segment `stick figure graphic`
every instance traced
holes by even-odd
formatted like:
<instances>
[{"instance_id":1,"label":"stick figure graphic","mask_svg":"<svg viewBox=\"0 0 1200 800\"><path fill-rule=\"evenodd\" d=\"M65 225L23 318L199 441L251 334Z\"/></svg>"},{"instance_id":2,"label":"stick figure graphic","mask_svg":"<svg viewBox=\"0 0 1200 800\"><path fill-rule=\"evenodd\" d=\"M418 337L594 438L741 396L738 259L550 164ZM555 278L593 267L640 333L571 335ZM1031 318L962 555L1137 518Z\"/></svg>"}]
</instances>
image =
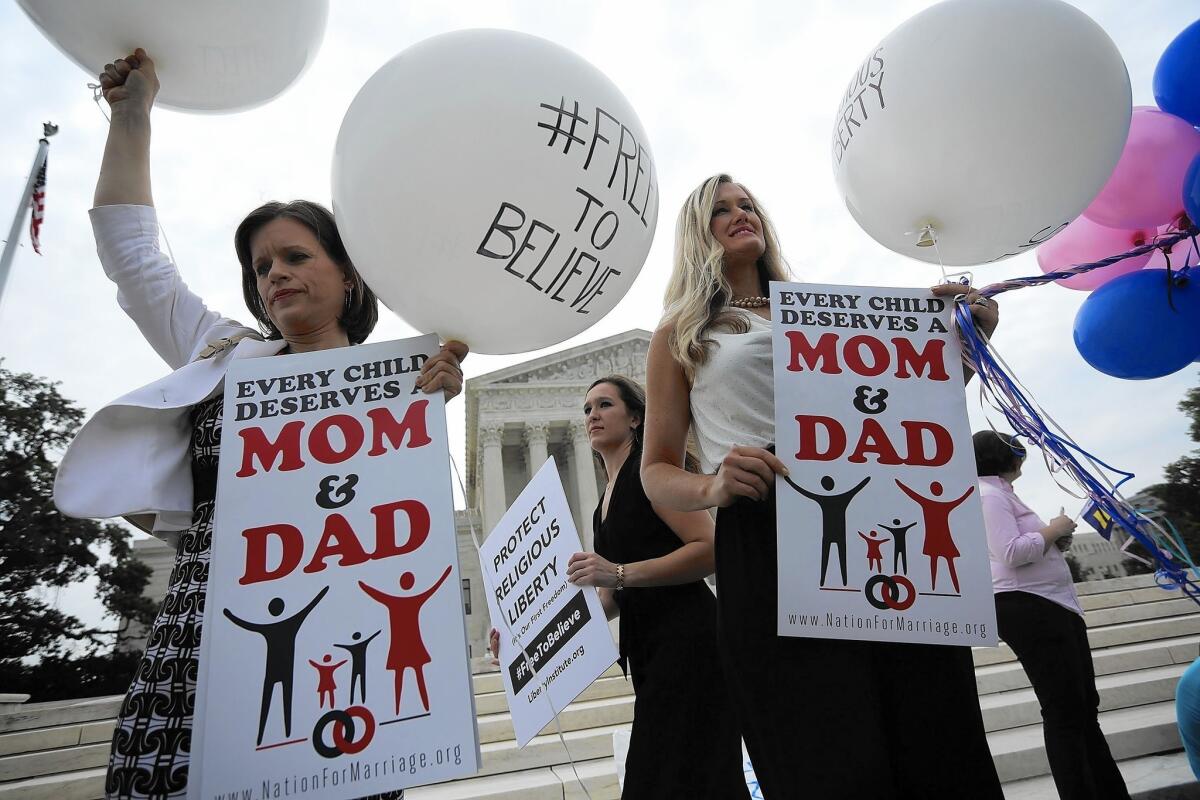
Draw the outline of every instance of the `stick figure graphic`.
<instances>
[{"instance_id":1,"label":"stick figure graphic","mask_svg":"<svg viewBox=\"0 0 1200 800\"><path fill-rule=\"evenodd\" d=\"M954 561L960 554L953 540L949 524L949 517L952 511L965 500L976 488L971 485L964 494L952 501L936 500L944 492L940 482L935 481L930 484L930 491L933 497L925 497L906 486L897 478L896 485L907 495L921 506L924 520L925 536L922 552L930 558L931 589L936 592L937 559L942 558L946 560L949 572L956 594L960 592Z\"/></svg>"},{"instance_id":2,"label":"stick figure graphic","mask_svg":"<svg viewBox=\"0 0 1200 800\"><path fill-rule=\"evenodd\" d=\"M916 525L916 522L901 526L900 518L893 518L891 526L881 524L877 525L891 534L893 538L893 573L900 574L900 560L904 561L903 574L907 575L908 565L906 547L906 535L909 530Z\"/></svg>"},{"instance_id":3,"label":"stick figure graphic","mask_svg":"<svg viewBox=\"0 0 1200 800\"><path fill-rule=\"evenodd\" d=\"M377 631L365 640L361 641L362 632L355 631L351 638L356 642L352 644L334 644L334 646L348 651L351 658L352 667L350 687L350 702L352 706L355 702L355 685L357 681L360 688L361 702L366 702L366 660L365 656L366 650L371 641L379 635L382 631Z\"/></svg>"},{"instance_id":4,"label":"stick figure graphic","mask_svg":"<svg viewBox=\"0 0 1200 800\"><path fill-rule=\"evenodd\" d=\"M867 543L868 549L867 555L868 561L868 568L882 574L883 567L881 546L886 540L881 537L877 539L877 531L872 530L869 537L860 531L857 534Z\"/></svg>"},{"instance_id":5,"label":"stick figure graphic","mask_svg":"<svg viewBox=\"0 0 1200 800\"><path fill-rule=\"evenodd\" d=\"M447 566L440 578L426 591L412 595L390 595L359 581L359 586L364 592L387 608L389 616L390 638L387 668L394 672L395 690L395 713L399 715L403 680L406 669L410 668L414 670L420 695L425 711L429 711L429 701L423 673L424 665L431 661L431 657L424 645L420 629L420 613L424 604L440 587L451 573L451 566ZM404 572L399 579L400 588L406 591L411 590L416 582L412 572Z\"/></svg>"},{"instance_id":6,"label":"stick figure graphic","mask_svg":"<svg viewBox=\"0 0 1200 800\"><path fill-rule=\"evenodd\" d=\"M846 546L846 517L848 508L856 494L864 488L870 480L870 476L863 479L857 486L843 493L822 495L811 492L793 482L788 476L783 479L797 492L819 504L822 511L822 552L820 585L824 587L830 551L835 545L838 549L840 570L843 586L847 585ZM821 480L821 486L827 491L832 491L835 485L834 478L825 475Z\"/></svg>"},{"instance_id":7,"label":"stick figure graphic","mask_svg":"<svg viewBox=\"0 0 1200 800\"><path fill-rule=\"evenodd\" d=\"M266 645L266 656L257 744L261 745L275 685L282 684L285 737L290 737L291 703L295 656L295 643L301 625L330 589L327 585L300 611L288 618L264 623L246 621L236 616L227 608L222 611L228 619L241 628L263 635ZM280 616L285 610L285 601L277 597L270 600L267 611L274 617Z\"/></svg>"},{"instance_id":8,"label":"stick figure graphic","mask_svg":"<svg viewBox=\"0 0 1200 800\"><path fill-rule=\"evenodd\" d=\"M343 660L334 664L329 663L333 657L327 653L323 659L323 663L318 663L311 660L307 661L318 671L319 677L317 691L319 698L319 708L323 708L326 695L328 695L330 709L335 708L335 694L336 686L334 678L335 671L347 662Z\"/></svg>"}]
</instances>

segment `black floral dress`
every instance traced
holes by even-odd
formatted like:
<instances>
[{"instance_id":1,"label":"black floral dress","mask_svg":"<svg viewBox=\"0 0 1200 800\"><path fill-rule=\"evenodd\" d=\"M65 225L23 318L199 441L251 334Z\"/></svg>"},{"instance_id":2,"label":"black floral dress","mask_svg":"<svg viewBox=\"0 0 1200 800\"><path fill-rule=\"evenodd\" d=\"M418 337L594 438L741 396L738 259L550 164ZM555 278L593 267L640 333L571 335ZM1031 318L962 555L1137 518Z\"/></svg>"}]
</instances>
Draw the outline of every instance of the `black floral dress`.
<instances>
[{"instance_id":1,"label":"black floral dress","mask_svg":"<svg viewBox=\"0 0 1200 800\"><path fill-rule=\"evenodd\" d=\"M208 575L220 449L223 397L219 394L194 406L189 414L193 432L191 446L194 512L191 527L182 533L165 597L148 636L147 645L121 707L113 737L105 791L108 798L155 800L186 797L202 621ZM403 797L403 790L375 796L383 800L397 800Z\"/></svg>"}]
</instances>

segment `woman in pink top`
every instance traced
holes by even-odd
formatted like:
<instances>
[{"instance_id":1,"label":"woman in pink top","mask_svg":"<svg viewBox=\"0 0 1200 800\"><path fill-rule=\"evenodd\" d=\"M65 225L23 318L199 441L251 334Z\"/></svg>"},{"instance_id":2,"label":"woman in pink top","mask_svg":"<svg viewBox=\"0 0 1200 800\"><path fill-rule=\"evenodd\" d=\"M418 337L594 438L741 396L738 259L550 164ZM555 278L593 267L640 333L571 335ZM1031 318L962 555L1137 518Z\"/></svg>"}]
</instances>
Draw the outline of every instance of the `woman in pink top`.
<instances>
[{"instance_id":1,"label":"woman in pink top","mask_svg":"<svg viewBox=\"0 0 1200 800\"><path fill-rule=\"evenodd\" d=\"M1098 723L1098 694L1083 615L1060 544L1075 531L1075 522L1061 514L1046 524L1014 494L1012 484L1019 476L1027 452L1012 435L983 430L973 436L996 601L999 634L1019 658L1041 705L1045 746L1053 777L1061 798L1119 798L1126 800L1129 796Z\"/></svg>"}]
</instances>

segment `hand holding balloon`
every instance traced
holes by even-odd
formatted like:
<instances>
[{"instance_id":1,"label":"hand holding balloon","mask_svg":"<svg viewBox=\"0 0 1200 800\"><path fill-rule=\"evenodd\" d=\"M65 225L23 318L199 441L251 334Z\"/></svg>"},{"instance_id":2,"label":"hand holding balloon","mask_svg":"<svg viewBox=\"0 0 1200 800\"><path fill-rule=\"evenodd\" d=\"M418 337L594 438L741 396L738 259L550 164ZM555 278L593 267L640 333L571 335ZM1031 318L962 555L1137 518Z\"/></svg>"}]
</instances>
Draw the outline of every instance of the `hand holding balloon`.
<instances>
[{"instance_id":1,"label":"hand holding balloon","mask_svg":"<svg viewBox=\"0 0 1200 800\"><path fill-rule=\"evenodd\" d=\"M99 82L104 97L114 113L139 110L149 114L160 86L153 61L143 48L137 48L134 53L106 65L104 72L99 74Z\"/></svg>"}]
</instances>

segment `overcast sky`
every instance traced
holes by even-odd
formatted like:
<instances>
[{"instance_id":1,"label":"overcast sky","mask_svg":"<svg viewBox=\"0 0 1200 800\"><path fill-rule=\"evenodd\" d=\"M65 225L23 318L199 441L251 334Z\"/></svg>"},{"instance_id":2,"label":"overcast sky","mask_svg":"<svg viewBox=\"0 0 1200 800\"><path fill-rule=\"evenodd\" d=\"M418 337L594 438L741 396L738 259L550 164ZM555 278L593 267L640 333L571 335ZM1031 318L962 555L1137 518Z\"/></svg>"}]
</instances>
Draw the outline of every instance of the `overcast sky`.
<instances>
[{"instance_id":1,"label":"overcast sky","mask_svg":"<svg viewBox=\"0 0 1200 800\"><path fill-rule=\"evenodd\" d=\"M184 277L211 307L246 321L231 233L245 213L266 200L304 198L330 204L330 161L341 118L360 86L395 53L429 36L466 27L499 27L540 35L574 50L612 78L639 114L657 161L662 202L654 248L634 287L609 316L552 351L657 322L670 265L674 216L685 195L709 174L725 170L753 189L778 226L785 254L799 279L826 283L927 286L940 280L937 267L904 258L877 245L848 216L833 180L828 143L832 120L846 85L859 63L891 29L931 3L920 0L826 0L798 2L518 2L463 0L453 3L402 3L333 1L325 39L313 66L286 94L261 108L234 115L195 115L159 110L154 118L153 175L158 213ZM9 370L28 371L61 382L62 393L90 411L167 371L115 303L115 291L98 264L87 217L107 127L86 86L89 78L57 51L11 2L0 4L0 109L0 213L5 231L29 170L44 119L60 125L51 147L42 257L25 244L18 253L0 310L0 355ZM1006 294L996 346L1035 397L1081 444L1109 462L1137 473L1133 490L1162 480L1162 467L1192 447L1177 402L1197 380L1194 367L1157 381L1126 382L1098 374L1084 363L1071 342L1072 320L1085 295L1053 285ZM1160 53L1196 15L1190 0L1074 0L1112 36L1128 65L1135 104L1153 104L1151 78ZM1017 490L1044 516L1079 508L1033 459ZM977 284L1039 272L1032 253L975 270ZM542 354L470 357L464 367L469 378ZM415 331L385 310L372 342L411 335ZM465 406L460 399L450 406L452 451L461 460ZM968 395L974 429L987 426L976 392Z\"/></svg>"}]
</instances>

